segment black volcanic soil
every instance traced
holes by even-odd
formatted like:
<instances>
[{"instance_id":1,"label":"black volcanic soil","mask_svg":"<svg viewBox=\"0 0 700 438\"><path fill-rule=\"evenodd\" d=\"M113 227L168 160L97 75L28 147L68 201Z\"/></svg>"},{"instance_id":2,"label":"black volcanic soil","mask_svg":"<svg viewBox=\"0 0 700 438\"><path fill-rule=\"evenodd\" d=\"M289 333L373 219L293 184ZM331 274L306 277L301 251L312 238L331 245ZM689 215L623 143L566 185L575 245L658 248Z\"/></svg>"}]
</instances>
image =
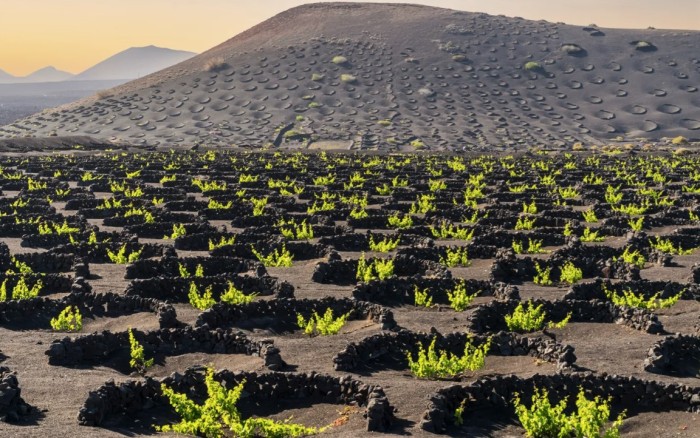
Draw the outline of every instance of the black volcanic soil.
<instances>
[{"instance_id":1,"label":"black volcanic soil","mask_svg":"<svg viewBox=\"0 0 700 438\"><path fill-rule=\"evenodd\" d=\"M271 200L267 213L278 220L287 213L315 224L322 222L346 227L352 220L345 215L333 220L322 214L308 215L304 207L313 203L313 195L325 192L339 196L368 193L372 200L367 210L404 211L418 195L428 193L427 180L444 180L450 188L436 194L444 203L441 211L413 215L416 221L438 226L447 216L460 212L462 196L469 175L475 175L492 163L477 210L479 217L472 242L433 238L427 228L416 225L402 232L406 239L427 242L422 249L476 244L504 231L509 237L499 249L504 251L519 232L504 224L521 216L522 203L536 200L540 210L534 217L543 222L570 216L577 234L586 226L605 231L605 242L583 244L588 254L594 254L593 247L618 248L637 243L649 255L647 239L634 243L639 236L611 225L619 218L606 202L596 201L607 185L583 183L582 178L594 171L613 186L619 183L613 169L623 165L637 172L641 157L669 178L662 186L642 172L639 177L649 188L664 189L675 203L659 213L647 213L644 234L679 239L684 248L697 240L698 222L689 220L688 211L698 211L698 197L681 188L694 185L690 179L698 169L698 157L612 155L528 155L517 158L460 157L467 170L453 171L442 156L298 155L301 167L293 167L294 155L209 153L125 155L117 153L78 156L26 157L4 156L2 163L7 175L19 172L57 188L66 183L73 189L68 198L48 205L45 198L56 194L16 189L16 181L3 176L0 209L14 215L7 205L17 199L31 199L35 206L17 210L16 218L26 218L43 208L65 216L84 231L96 223L100 232L113 229L102 225L102 219L78 217L78 210L66 210L66 202L123 196L103 191L99 181L81 188L79 182L87 171L152 192L130 201L151 209L158 218L181 212L182 204L152 204L151 196L192 196L195 200L232 199L237 208L249 205L234 198L236 191L245 189L256 196L267 193ZM150 424L161 422L167 415L156 409L144 411L136 416L111 416L100 429L78 426L77 415L88 394L109 380L119 382L141 378L120 373L110 360L98 365L72 367L49 365L45 353L52 341L65 337L47 328L19 329L16 324L0 323L0 350L6 358L1 363L17 373L24 400L39 410L18 425L0 422L1 437L136 436L153 434ZM557 373L556 365L530 356L488 356L484 368L454 381L416 379L403 367L378 363L349 372L335 371L333 359L347 344L381 332L381 327L370 320L352 320L336 336L312 337L260 327L243 331L253 340L272 339L293 372L351 375L365 383L382 385L397 414L389 435L431 436L418 427L430 396L437 390L453 384L468 384L476 379L513 374L523 377ZM564 328L550 330L557 341L575 347L577 369L699 387L698 374L678 377L644 371L644 360L650 347L664 336L613 323L572 322ZM476 309L497 299L490 296L478 296L466 312L458 313L444 305L427 310L408 304L390 307L399 326L412 331L465 332ZM627 418L621 431L624 437L700 437L700 414L675 411L644 413ZM322 284L312 280L318 264L328 262L327 256L295 261L291 268L267 268L268 275L293 284L296 299L352 298L355 285ZM261 357L238 354L210 354L196 352L166 357L146 373L159 379L192 366L212 364L215 368L242 371L266 371ZM700 251L662 264L647 263L639 273L644 280L674 282L697 292L695 263L700 263ZM523 183L538 184L541 176L536 164L547 162L555 169L572 162L578 167L556 177L560 187L576 186L580 193L568 206L553 206L558 196L544 188L518 194L509 193L505 187ZM521 437L524 431L507 415L497 412L473 413L455 436ZM673 308L655 311L666 332L698 336L700 305L697 295L680 300ZM160 328L156 314L140 311L113 317L85 318L83 331L73 337L100 331L120 332L132 328L146 331ZM294 416L294 421L321 427L340 417L343 405L310 405L300 401L269 409L276 419ZM92 294L113 292L123 296L133 280L124 278L130 267L90 261ZM542 287L533 283L531 278L513 276L511 282L518 287L521 299L542 298L552 301L563 298L569 286ZM239 236L259 232L267 238L280 235L276 227L234 225L252 214L241 214L232 220L206 220L204 209L189 213ZM474 258L471 266L450 268L448 273L457 278L489 281L496 258ZM330 436L379 436L365 431L362 408L350 407L348 422L324 434ZM266 182L292 173L305 192L286 203ZM215 194L198 193L187 179L207 174L228 182L228 188ZM29 248L25 237L1 237L12 255L52 251L57 248ZM395 178L411 180L404 191L395 188L393 195L378 197L374 188ZM201 312L181 302L174 304L179 321L193 326ZM156 181L169 173L185 184L170 186L173 193L155 192L165 187ZM347 189L343 186L356 171L367 176L364 188ZM601 222L585 223L578 212L595 204ZM313 177L335 172L339 179L328 187L313 185ZM547 246L548 253L535 256L544 262L574 244ZM179 258L212 255L208 251L176 250ZM367 251L367 256L392 257L414 245L403 245L388 254ZM560 235L564 222L532 231ZM633 186L625 187L625 203L638 202L637 193ZM342 260L358 260L361 252L339 249ZM241 174L259 174L259 183L239 183ZM138 242L174 245L174 241L140 237ZM335 233L364 235L367 228L359 226ZM429 161L433 170L442 168L442 176L432 176L425 168ZM142 175L124 180L124 173L142 169ZM396 233L387 226L372 228L379 233ZM127 229L117 243L134 239ZM585 277L583 284L596 282L594 276ZM459 217L450 222L468 227ZM362 166L371 160L379 160L379 164ZM413 279L434 277L418 273ZM56 299L69 291L50 295ZM397 164L406 157L411 164ZM165 172L167 163L176 166ZM628 280L614 277L613 283Z\"/></svg>"}]
</instances>

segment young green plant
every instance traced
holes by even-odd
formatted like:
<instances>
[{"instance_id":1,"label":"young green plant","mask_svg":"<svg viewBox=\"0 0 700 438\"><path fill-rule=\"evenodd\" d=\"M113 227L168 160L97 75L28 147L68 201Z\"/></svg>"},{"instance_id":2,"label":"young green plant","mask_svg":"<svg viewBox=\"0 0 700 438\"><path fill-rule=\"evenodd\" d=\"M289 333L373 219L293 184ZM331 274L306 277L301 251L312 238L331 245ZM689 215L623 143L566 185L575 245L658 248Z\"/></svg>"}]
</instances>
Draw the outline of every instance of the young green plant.
<instances>
[{"instance_id":1,"label":"young green plant","mask_svg":"<svg viewBox=\"0 0 700 438\"><path fill-rule=\"evenodd\" d=\"M154 358L146 359L144 348L136 339L131 328L129 328L128 333L129 340L130 346L130 361L129 363L132 369L136 370L138 373L142 374L149 368L154 365Z\"/></svg>"},{"instance_id":2,"label":"young green plant","mask_svg":"<svg viewBox=\"0 0 700 438\"><path fill-rule=\"evenodd\" d=\"M534 268L535 266L536 274L533 278L533 283L544 286L552 286L553 282L550 277L551 277L551 273L552 267L547 265L544 269L538 261L535 261Z\"/></svg>"},{"instance_id":3,"label":"young green plant","mask_svg":"<svg viewBox=\"0 0 700 438\"><path fill-rule=\"evenodd\" d=\"M460 266L466 267L472 265L468 257L468 251L466 247L457 247L455 248L447 248L445 257L440 256L440 263L445 266L449 268Z\"/></svg>"},{"instance_id":4,"label":"young green plant","mask_svg":"<svg viewBox=\"0 0 700 438\"><path fill-rule=\"evenodd\" d=\"M79 332L82 328L82 317L78 308L74 306L68 306L56 317L51 319L50 324L54 331L69 332Z\"/></svg>"},{"instance_id":5,"label":"young green plant","mask_svg":"<svg viewBox=\"0 0 700 438\"><path fill-rule=\"evenodd\" d=\"M386 237L381 240L375 240L373 235L370 235L369 246L371 251L382 252L389 252L393 250L398 246L400 241L400 236L393 239Z\"/></svg>"},{"instance_id":6,"label":"young green plant","mask_svg":"<svg viewBox=\"0 0 700 438\"><path fill-rule=\"evenodd\" d=\"M136 261L140 258L143 248L137 251L133 251L127 255L127 245L123 244L120 248L117 253L115 253L109 249L106 250L107 255L111 262L117 264L125 264L132 263Z\"/></svg>"},{"instance_id":7,"label":"young green plant","mask_svg":"<svg viewBox=\"0 0 700 438\"><path fill-rule=\"evenodd\" d=\"M363 282L368 282L374 280L383 280L390 277L394 274L394 261L391 259L386 260L380 259L374 259L370 262L366 261L364 251L358 261L358 264L356 272L356 279Z\"/></svg>"},{"instance_id":8,"label":"young green plant","mask_svg":"<svg viewBox=\"0 0 700 438\"><path fill-rule=\"evenodd\" d=\"M567 284L571 285L576 283L583 278L583 274L581 269L576 267L571 261L565 263L563 267L561 267L560 277L560 281Z\"/></svg>"},{"instance_id":9,"label":"young green plant","mask_svg":"<svg viewBox=\"0 0 700 438\"><path fill-rule=\"evenodd\" d=\"M458 281L453 290L447 291L447 296L450 303L450 307L457 312L461 312L467 309L476 296L478 295L479 291L472 294L468 294L466 286L466 282L462 281Z\"/></svg>"},{"instance_id":10,"label":"young green plant","mask_svg":"<svg viewBox=\"0 0 700 438\"><path fill-rule=\"evenodd\" d=\"M428 308L432 307L433 303L433 299L429 292L427 288L421 291L417 285L414 288L414 305L418 307L424 307Z\"/></svg>"},{"instance_id":11,"label":"young green plant","mask_svg":"<svg viewBox=\"0 0 700 438\"><path fill-rule=\"evenodd\" d=\"M680 291L679 293L670 297L663 299L660 298L662 292L658 292L647 299L643 294L637 295L629 289L623 290L621 295L613 291L604 286L603 291L608 299L617 306L648 309L653 310L658 309L662 309L671 307L679 301L686 289Z\"/></svg>"},{"instance_id":12,"label":"young green plant","mask_svg":"<svg viewBox=\"0 0 700 438\"><path fill-rule=\"evenodd\" d=\"M299 328L303 330L305 334L312 336L317 335L325 336L330 335L334 335L338 333L346 323L350 313L347 313L336 318L332 309L328 307L322 317L315 310L312 315L312 316L306 319L299 313L297 313L297 324Z\"/></svg>"},{"instance_id":13,"label":"young green plant","mask_svg":"<svg viewBox=\"0 0 700 438\"><path fill-rule=\"evenodd\" d=\"M598 438L620 438L619 429L624 419L625 413L621 413L606 429L611 414L610 399L602 402L599 396L592 400L586 399L584 389L580 387L576 402L576 410L570 414L566 414L567 400L563 399L555 406L551 405L547 389L535 387L530 407L526 407L521 401L519 394L514 395L514 403L516 414L528 437L539 438L558 438L575 437Z\"/></svg>"},{"instance_id":14,"label":"young green plant","mask_svg":"<svg viewBox=\"0 0 700 438\"><path fill-rule=\"evenodd\" d=\"M483 367L485 363L485 358L491 346L491 338L489 338L478 347L473 344L471 338L467 338L463 355L459 356L443 350L437 351L435 346L437 338L433 338L427 349L422 344L418 344L418 350L416 360L411 353L407 351L406 355L410 371L415 377L431 379L447 378L451 378L469 371L474 371Z\"/></svg>"},{"instance_id":15,"label":"young green plant","mask_svg":"<svg viewBox=\"0 0 700 438\"><path fill-rule=\"evenodd\" d=\"M562 321L557 323L551 322L546 325L546 312L543 308L544 304L535 305L531 300L527 302L527 308L521 301L511 314L505 316L505 321L509 330L522 333L526 333L540 330L547 326L551 328L563 328L568 322L572 316L570 312Z\"/></svg>"},{"instance_id":16,"label":"young green plant","mask_svg":"<svg viewBox=\"0 0 700 438\"><path fill-rule=\"evenodd\" d=\"M200 294L197 285L192 281L189 286L188 299L191 305L195 308L201 310L206 310L212 307L216 302L212 295L213 295L212 287L211 285L206 288L204 292Z\"/></svg>"},{"instance_id":17,"label":"young green plant","mask_svg":"<svg viewBox=\"0 0 700 438\"><path fill-rule=\"evenodd\" d=\"M246 438L259 437L298 437L312 435L325 431L326 427L318 428L291 423L287 420L281 422L261 417L251 417L244 420L242 415L236 406L243 393L246 380L242 381L228 391L222 384L214 380L214 372L210 367L206 372L204 381L207 391L207 397L202 405L198 405L184 394L175 392L165 384L161 384L161 392L181 419L179 423L169 425L155 426L156 431L166 433L171 432L177 434L202 436L208 438L220 438L226 436L233 436Z\"/></svg>"},{"instance_id":18,"label":"young green plant","mask_svg":"<svg viewBox=\"0 0 700 438\"><path fill-rule=\"evenodd\" d=\"M283 244L282 247L271 252L267 255L264 255L251 245L251 250L255 257L266 267L291 267L293 264L293 256L289 250L287 250L286 245Z\"/></svg>"}]
</instances>

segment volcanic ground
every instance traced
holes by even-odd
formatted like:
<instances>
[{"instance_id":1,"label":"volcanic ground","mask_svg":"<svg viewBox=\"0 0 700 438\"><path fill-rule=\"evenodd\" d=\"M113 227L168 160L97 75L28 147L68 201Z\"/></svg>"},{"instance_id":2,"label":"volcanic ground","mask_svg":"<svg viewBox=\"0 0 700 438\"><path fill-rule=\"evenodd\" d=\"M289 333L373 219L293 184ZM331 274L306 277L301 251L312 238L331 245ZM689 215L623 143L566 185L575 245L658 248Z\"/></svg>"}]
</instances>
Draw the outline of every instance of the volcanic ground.
<instances>
[{"instance_id":1,"label":"volcanic ground","mask_svg":"<svg viewBox=\"0 0 700 438\"><path fill-rule=\"evenodd\" d=\"M567 398L571 405L579 389L610 401L613 414L627 414L620 431L627 437L698 437L700 429L700 226L700 156L664 153L532 154L495 156L239 153L210 151L133 154L122 152L3 156L0 207L0 294L0 434L7 437L153 435L154 427L179 420L162 394L161 382L201 403L204 397L204 368L216 369L215 380L230 388L245 381L240 405L241 413L329 427L326 436L448 435L510 437L523 435L512 405L515 392L527 403L535 387L548 389L553 402ZM407 359L434 340L438 350L462 355L467 343L490 346L482 368L439 379L413 376ZM566 325L524 331L505 322L520 304L542 306L547 321ZM336 335L306 334L298 320L329 311L348 318ZM51 320L69 305L83 315L82 330L51 329ZM154 364L144 368L130 364L129 330ZM249 297L239 303L224 297L234 289ZM465 296L462 306L454 298L460 288Z\"/></svg>"}]
</instances>

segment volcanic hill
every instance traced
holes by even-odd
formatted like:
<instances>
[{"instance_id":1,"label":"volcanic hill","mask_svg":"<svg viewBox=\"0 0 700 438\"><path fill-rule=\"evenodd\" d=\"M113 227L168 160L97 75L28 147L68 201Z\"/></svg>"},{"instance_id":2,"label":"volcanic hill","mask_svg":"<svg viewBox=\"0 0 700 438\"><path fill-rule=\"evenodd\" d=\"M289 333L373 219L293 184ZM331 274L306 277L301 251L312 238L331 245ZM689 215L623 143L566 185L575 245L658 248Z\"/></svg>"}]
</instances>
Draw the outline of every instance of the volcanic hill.
<instances>
[{"instance_id":1,"label":"volcanic hill","mask_svg":"<svg viewBox=\"0 0 700 438\"><path fill-rule=\"evenodd\" d=\"M692 139L700 137L700 54L700 31L603 29L594 25L578 26L404 4L321 3L292 8L189 60L79 102L30 116L0 130L0 137L87 135L111 141L164 148L193 146L288 147L400 150L494 150L529 146L603 143L615 139L657 139L680 136Z\"/></svg>"}]
</instances>

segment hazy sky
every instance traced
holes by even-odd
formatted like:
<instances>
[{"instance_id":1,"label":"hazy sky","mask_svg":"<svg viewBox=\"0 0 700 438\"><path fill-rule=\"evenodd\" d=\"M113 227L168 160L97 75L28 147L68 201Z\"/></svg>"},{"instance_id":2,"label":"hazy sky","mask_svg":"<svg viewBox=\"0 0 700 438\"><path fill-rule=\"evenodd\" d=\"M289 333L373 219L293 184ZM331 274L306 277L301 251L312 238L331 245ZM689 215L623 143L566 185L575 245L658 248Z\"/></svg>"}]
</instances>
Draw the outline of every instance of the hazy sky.
<instances>
[{"instance_id":1,"label":"hazy sky","mask_svg":"<svg viewBox=\"0 0 700 438\"><path fill-rule=\"evenodd\" d=\"M48 65L76 73L126 48L153 44L158 46L197 52L205 51L244 30L288 8L310 2L297 0L7 0L0 0L0 68L14 75L24 75ZM586 25L593 23L603 27L696 29L700 31L700 0L424 0L411 2L448 8ZM407 3L411 0L384 0L391 3Z\"/></svg>"}]
</instances>

